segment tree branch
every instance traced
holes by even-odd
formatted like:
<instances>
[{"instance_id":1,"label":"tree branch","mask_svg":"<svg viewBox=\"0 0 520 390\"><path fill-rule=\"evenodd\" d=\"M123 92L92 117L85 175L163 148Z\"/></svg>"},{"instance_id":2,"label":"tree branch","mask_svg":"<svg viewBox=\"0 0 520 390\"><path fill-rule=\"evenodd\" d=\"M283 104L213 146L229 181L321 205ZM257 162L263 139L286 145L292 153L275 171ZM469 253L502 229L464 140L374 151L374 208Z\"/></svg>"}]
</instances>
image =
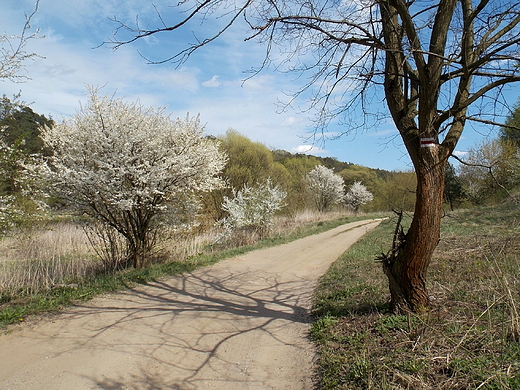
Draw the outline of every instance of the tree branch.
<instances>
[{"instance_id":1,"label":"tree branch","mask_svg":"<svg viewBox=\"0 0 520 390\"><path fill-rule=\"evenodd\" d=\"M462 164L467 166L476 167L487 169L493 181L508 194L509 198L513 196L504 185L501 184L495 176L493 172L493 166L491 165L487 165L475 163L469 163L461 159L457 156L453 154L452 153L450 157L451 157L455 159L461 163Z\"/></svg>"}]
</instances>

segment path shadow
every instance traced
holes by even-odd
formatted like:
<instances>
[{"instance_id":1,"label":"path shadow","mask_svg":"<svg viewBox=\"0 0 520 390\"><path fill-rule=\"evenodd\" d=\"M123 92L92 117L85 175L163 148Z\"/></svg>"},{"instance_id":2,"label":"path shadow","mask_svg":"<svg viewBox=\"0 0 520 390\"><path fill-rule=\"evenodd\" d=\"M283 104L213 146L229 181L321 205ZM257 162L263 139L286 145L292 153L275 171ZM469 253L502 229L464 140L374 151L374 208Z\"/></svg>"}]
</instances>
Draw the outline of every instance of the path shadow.
<instances>
[{"instance_id":1,"label":"path shadow","mask_svg":"<svg viewBox=\"0 0 520 390\"><path fill-rule=\"evenodd\" d=\"M250 356L263 345L250 344L244 352L242 343L250 333L252 338L274 349L286 348L287 353L308 352L307 331L311 318L309 313L310 297L313 285L308 279L284 281L280 275L221 270L216 275L213 267L164 281L158 281L119 294L102 306L103 316L115 319L108 323L101 321L91 322L88 337L78 339L69 345L72 349L86 348L116 355L132 354L132 359L137 362L132 372L117 375L83 376L100 389L193 389L206 388L208 381L212 381L211 387L224 389L271 388L270 381L276 379L257 374ZM100 307L88 303L78 306L71 312L71 320L99 316ZM132 333L128 339L113 341L118 332ZM292 326L297 326L296 336L286 330ZM56 353L68 353L71 349L62 351Z\"/></svg>"}]
</instances>

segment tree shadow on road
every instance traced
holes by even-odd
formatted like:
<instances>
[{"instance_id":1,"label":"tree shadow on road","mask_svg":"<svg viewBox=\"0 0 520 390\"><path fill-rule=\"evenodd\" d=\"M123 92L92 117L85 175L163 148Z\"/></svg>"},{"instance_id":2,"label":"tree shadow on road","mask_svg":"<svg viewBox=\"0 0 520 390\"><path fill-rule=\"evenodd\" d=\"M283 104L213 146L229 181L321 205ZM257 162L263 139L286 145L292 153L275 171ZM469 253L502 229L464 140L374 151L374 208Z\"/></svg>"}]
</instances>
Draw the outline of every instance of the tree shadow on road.
<instances>
[{"instance_id":1,"label":"tree shadow on road","mask_svg":"<svg viewBox=\"0 0 520 390\"><path fill-rule=\"evenodd\" d=\"M310 353L307 332L311 318L309 314L310 301L313 283L307 280L284 280L278 275L220 270L218 274L213 271L199 271L165 281L157 281L117 295L116 299L108 300L101 309L104 315L115 319L108 323L100 321L90 322L90 337L77 341L79 345L120 356L131 353L133 362L132 371L125 375L112 376L106 374L89 380L100 389L194 389L203 388L209 383L221 383L220 388L248 388L252 383L259 388L272 388L269 383L277 379L257 367L265 364L276 365L278 360L282 363L287 354ZM74 317L99 315L100 307L87 304L74 309ZM117 333L128 334L125 340L112 341ZM280 371L290 371L299 367L280 367ZM267 348L272 357L266 359Z\"/></svg>"}]
</instances>

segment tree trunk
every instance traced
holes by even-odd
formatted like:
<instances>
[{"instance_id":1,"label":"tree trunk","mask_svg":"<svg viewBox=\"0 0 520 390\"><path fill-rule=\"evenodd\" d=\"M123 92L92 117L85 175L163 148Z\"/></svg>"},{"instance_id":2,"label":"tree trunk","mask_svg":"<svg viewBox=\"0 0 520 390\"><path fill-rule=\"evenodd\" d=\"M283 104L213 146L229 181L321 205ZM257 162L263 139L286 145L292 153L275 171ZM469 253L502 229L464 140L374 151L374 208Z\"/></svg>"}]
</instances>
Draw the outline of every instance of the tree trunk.
<instances>
[{"instance_id":1,"label":"tree trunk","mask_svg":"<svg viewBox=\"0 0 520 390\"><path fill-rule=\"evenodd\" d=\"M148 214L140 208L136 208L136 209L124 212L121 219L120 227L120 233L125 237L128 257L128 264L131 264L135 268L144 268L150 265L150 255L155 242L153 233L150 227L153 214Z\"/></svg>"},{"instance_id":2,"label":"tree trunk","mask_svg":"<svg viewBox=\"0 0 520 390\"><path fill-rule=\"evenodd\" d=\"M149 235L147 231L140 231L134 238L134 245L132 245L132 251L131 255L133 262L135 268L147 268L150 264L151 246L152 246Z\"/></svg>"},{"instance_id":3,"label":"tree trunk","mask_svg":"<svg viewBox=\"0 0 520 390\"><path fill-rule=\"evenodd\" d=\"M426 273L434 251L440 238L440 225L442 213L444 182L445 178L446 160L440 160L434 150L425 150L421 155L422 161L416 165L417 187L415 209L411 225L407 233L401 237L399 244L395 251L383 260L383 269L388 278L391 297L391 305L394 312L421 312L427 309L430 303L426 285ZM429 149L438 149L437 145Z\"/></svg>"}]
</instances>

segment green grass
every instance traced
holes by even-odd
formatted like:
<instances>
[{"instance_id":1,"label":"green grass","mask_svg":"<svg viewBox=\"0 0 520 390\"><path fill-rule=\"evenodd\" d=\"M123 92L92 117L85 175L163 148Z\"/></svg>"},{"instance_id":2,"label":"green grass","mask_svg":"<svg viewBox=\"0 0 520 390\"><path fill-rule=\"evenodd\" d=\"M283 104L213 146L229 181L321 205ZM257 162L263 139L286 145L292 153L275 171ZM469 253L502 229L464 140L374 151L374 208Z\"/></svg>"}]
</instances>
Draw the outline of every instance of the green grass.
<instances>
[{"instance_id":1,"label":"green grass","mask_svg":"<svg viewBox=\"0 0 520 390\"><path fill-rule=\"evenodd\" d=\"M0 292L0 327L23 321L30 315L48 312L57 311L76 302L89 299L101 294L131 288L138 284L144 284L158 279L191 271L195 268L213 264L223 259L240 255L253 250L278 245L310 235L319 233L349 222L375 217L374 215L361 215L314 223L297 229L288 234L271 237L261 240L254 245L225 249L208 248L206 252L191 257L185 261L175 261L156 264L144 269L128 269L112 274L106 274L89 277L81 280L70 280L60 286L27 294L22 292L20 294L4 293Z\"/></svg>"},{"instance_id":2,"label":"green grass","mask_svg":"<svg viewBox=\"0 0 520 390\"><path fill-rule=\"evenodd\" d=\"M336 262L322 279L316 293L314 309L316 319L310 334L319 347L320 387L326 389L520 389L520 331L518 313L520 306L520 206L506 205L498 207L483 208L452 213L444 218L441 239L429 269L428 286L433 304L429 311L421 315L395 315L388 312L387 304L389 297L387 283L380 266L374 259L389 248L395 221L387 220L357 243Z\"/></svg>"}]
</instances>

